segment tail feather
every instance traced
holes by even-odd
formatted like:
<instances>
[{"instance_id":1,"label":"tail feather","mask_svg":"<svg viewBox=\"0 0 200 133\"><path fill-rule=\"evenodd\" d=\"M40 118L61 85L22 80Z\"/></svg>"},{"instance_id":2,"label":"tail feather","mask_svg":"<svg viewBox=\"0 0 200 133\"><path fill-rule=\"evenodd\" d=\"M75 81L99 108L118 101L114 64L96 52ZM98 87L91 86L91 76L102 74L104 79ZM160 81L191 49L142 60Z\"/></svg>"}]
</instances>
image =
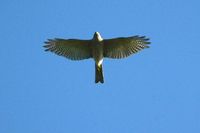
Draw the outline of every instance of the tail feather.
<instances>
[{"instance_id":1,"label":"tail feather","mask_svg":"<svg viewBox=\"0 0 200 133\"><path fill-rule=\"evenodd\" d=\"M96 63L95 65L95 83L102 82L100 83L104 83L103 72L103 70L102 63L99 67Z\"/></svg>"}]
</instances>

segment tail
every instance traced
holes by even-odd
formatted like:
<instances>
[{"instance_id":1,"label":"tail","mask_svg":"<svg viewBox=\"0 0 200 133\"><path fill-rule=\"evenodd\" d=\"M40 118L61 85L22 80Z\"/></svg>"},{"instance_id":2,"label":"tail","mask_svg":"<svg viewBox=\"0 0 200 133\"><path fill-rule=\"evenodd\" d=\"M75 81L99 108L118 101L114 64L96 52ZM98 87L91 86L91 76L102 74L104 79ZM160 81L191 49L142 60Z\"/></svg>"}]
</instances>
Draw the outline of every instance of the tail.
<instances>
[{"instance_id":1,"label":"tail","mask_svg":"<svg viewBox=\"0 0 200 133\"><path fill-rule=\"evenodd\" d=\"M102 82L100 83L104 83L103 72L103 70L102 63L99 67L95 62L95 83Z\"/></svg>"}]
</instances>

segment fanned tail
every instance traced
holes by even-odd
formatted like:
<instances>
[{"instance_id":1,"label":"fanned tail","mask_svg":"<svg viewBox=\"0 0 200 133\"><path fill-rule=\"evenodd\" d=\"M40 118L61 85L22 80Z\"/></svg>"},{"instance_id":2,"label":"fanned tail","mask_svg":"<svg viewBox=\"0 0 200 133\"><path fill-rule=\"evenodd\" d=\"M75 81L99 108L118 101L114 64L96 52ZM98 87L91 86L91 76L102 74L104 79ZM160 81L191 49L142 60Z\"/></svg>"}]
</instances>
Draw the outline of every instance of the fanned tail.
<instances>
[{"instance_id":1,"label":"fanned tail","mask_svg":"<svg viewBox=\"0 0 200 133\"><path fill-rule=\"evenodd\" d=\"M102 63L99 67L95 62L95 83L102 82L100 83L104 83L103 72L103 70Z\"/></svg>"}]
</instances>

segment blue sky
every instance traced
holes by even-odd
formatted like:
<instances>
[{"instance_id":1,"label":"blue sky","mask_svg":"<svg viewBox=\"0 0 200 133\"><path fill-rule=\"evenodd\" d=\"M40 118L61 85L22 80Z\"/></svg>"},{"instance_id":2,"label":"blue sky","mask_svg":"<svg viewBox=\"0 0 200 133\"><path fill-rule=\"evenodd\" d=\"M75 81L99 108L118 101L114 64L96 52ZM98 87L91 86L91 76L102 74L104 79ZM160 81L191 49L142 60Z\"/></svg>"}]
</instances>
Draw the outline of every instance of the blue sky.
<instances>
[{"instance_id":1,"label":"blue sky","mask_svg":"<svg viewBox=\"0 0 200 133\"><path fill-rule=\"evenodd\" d=\"M199 9L200 2L197 0L148 0L52 0L1 0L0 5L0 74L0 133L99 133L200 133L200 82L199 78L200 72L200 49L199 39L200 37L200 25ZM146 49L128 58L120 60L105 59L103 64L105 80L105 84L94 84L94 61L90 59L78 62L68 60L50 53L44 52L43 43L46 39L55 37L64 38L72 38L91 39L95 31L99 31L103 38L111 38L120 36L145 35L151 38L151 49Z\"/></svg>"}]
</instances>

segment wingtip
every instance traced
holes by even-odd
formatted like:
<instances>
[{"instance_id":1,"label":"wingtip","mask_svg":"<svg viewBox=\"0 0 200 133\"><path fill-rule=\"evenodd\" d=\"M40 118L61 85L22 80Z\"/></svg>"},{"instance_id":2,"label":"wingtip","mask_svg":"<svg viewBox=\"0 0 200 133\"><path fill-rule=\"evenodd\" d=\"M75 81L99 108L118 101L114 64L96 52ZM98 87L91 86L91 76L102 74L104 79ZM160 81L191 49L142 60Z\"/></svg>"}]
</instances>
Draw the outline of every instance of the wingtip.
<instances>
[{"instance_id":1,"label":"wingtip","mask_svg":"<svg viewBox=\"0 0 200 133\"><path fill-rule=\"evenodd\" d=\"M43 42L46 44L47 44L51 43L48 41Z\"/></svg>"},{"instance_id":2,"label":"wingtip","mask_svg":"<svg viewBox=\"0 0 200 133\"><path fill-rule=\"evenodd\" d=\"M48 48L53 44L51 43L55 40L51 39L46 39L48 40L43 43L46 44L42 47L46 48Z\"/></svg>"},{"instance_id":3,"label":"wingtip","mask_svg":"<svg viewBox=\"0 0 200 133\"><path fill-rule=\"evenodd\" d=\"M51 44L45 43L47 45L43 45L44 48L48 48L50 45Z\"/></svg>"},{"instance_id":4,"label":"wingtip","mask_svg":"<svg viewBox=\"0 0 200 133\"><path fill-rule=\"evenodd\" d=\"M50 50L48 49L43 50L46 52Z\"/></svg>"},{"instance_id":5,"label":"wingtip","mask_svg":"<svg viewBox=\"0 0 200 133\"><path fill-rule=\"evenodd\" d=\"M151 39L149 38L144 38L144 41L149 41Z\"/></svg>"},{"instance_id":6,"label":"wingtip","mask_svg":"<svg viewBox=\"0 0 200 133\"><path fill-rule=\"evenodd\" d=\"M151 44L151 42L149 40L151 39L146 37L147 36L142 36L143 41L145 41L145 44Z\"/></svg>"},{"instance_id":7,"label":"wingtip","mask_svg":"<svg viewBox=\"0 0 200 133\"><path fill-rule=\"evenodd\" d=\"M145 39L147 37L145 36L140 36L140 38Z\"/></svg>"},{"instance_id":8,"label":"wingtip","mask_svg":"<svg viewBox=\"0 0 200 133\"><path fill-rule=\"evenodd\" d=\"M151 44L151 42L146 42L146 44Z\"/></svg>"},{"instance_id":9,"label":"wingtip","mask_svg":"<svg viewBox=\"0 0 200 133\"><path fill-rule=\"evenodd\" d=\"M145 45L145 48L149 48L151 47L147 45L146 47Z\"/></svg>"}]
</instances>

